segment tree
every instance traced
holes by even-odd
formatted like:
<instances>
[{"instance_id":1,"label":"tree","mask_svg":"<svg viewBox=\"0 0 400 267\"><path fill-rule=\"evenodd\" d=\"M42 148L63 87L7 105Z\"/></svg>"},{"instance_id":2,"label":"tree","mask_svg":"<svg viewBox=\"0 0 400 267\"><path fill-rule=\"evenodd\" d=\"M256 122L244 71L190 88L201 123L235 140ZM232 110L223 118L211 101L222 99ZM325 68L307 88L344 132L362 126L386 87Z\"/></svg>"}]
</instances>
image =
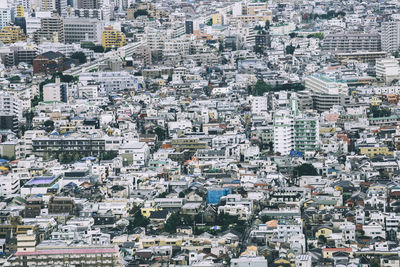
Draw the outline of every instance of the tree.
<instances>
[{"instance_id":1,"label":"tree","mask_svg":"<svg viewBox=\"0 0 400 267\"><path fill-rule=\"evenodd\" d=\"M212 26L212 19L209 19L206 24L208 26Z\"/></svg>"},{"instance_id":2,"label":"tree","mask_svg":"<svg viewBox=\"0 0 400 267\"><path fill-rule=\"evenodd\" d=\"M298 34L294 32L290 32L292 33L289 33L290 38L294 38L297 37Z\"/></svg>"},{"instance_id":3,"label":"tree","mask_svg":"<svg viewBox=\"0 0 400 267\"><path fill-rule=\"evenodd\" d=\"M54 121L50 120L46 120L44 123L45 129L46 127L46 132L52 132L54 129Z\"/></svg>"},{"instance_id":4,"label":"tree","mask_svg":"<svg viewBox=\"0 0 400 267\"><path fill-rule=\"evenodd\" d=\"M104 47L100 45L96 45L92 50L96 53L103 53L104 51Z\"/></svg>"},{"instance_id":5,"label":"tree","mask_svg":"<svg viewBox=\"0 0 400 267\"><path fill-rule=\"evenodd\" d=\"M271 86L265 82L265 81L261 79L262 80L258 80L253 89L251 93L254 96L263 96L265 92L267 92L271 90Z\"/></svg>"},{"instance_id":6,"label":"tree","mask_svg":"<svg viewBox=\"0 0 400 267\"><path fill-rule=\"evenodd\" d=\"M167 220L164 226L164 230L167 232L172 233L176 233L176 231L177 227L181 225L181 218L179 213L178 212L174 212L176 213L171 214L169 218Z\"/></svg>"},{"instance_id":7,"label":"tree","mask_svg":"<svg viewBox=\"0 0 400 267\"><path fill-rule=\"evenodd\" d=\"M166 138L166 130L160 127L156 127L154 131L157 136L159 141L164 141Z\"/></svg>"},{"instance_id":8,"label":"tree","mask_svg":"<svg viewBox=\"0 0 400 267\"><path fill-rule=\"evenodd\" d=\"M185 196L185 194L182 190L179 194L179 198L184 198Z\"/></svg>"},{"instance_id":9,"label":"tree","mask_svg":"<svg viewBox=\"0 0 400 267\"><path fill-rule=\"evenodd\" d=\"M7 79L8 81L12 83L16 83L20 82L21 78L20 76L16 75L14 76L13 76Z\"/></svg>"},{"instance_id":10,"label":"tree","mask_svg":"<svg viewBox=\"0 0 400 267\"><path fill-rule=\"evenodd\" d=\"M71 56L72 59L76 59L78 60L80 64L86 63L87 61L86 55L83 52L79 51L78 52L74 52Z\"/></svg>"},{"instance_id":11,"label":"tree","mask_svg":"<svg viewBox=\"0 0 400 267\"><path fill-rule=\"evenodd\" d=\"M266 20L265 25L265 29L268 30L269 30L270 26L270 21L268 20Z\"/></svg>"},{"instance_id":12,"label":"tree","mask_svg":"<svg viewBox=\"0 0 400 267\"><path fill-rule=\"evenodd\" d=\"M295 50L295 47L294 46L290 44L289 46L286 46L286 50L285 48L286 54L290 54L293 55Z\"/></svg>"},{"instance_id":13,"label":"tree","mask_svg":"<svg viewBox=\"0 0 400 267\"><path fill-rule=\"evenodd\" d=\"M148 16L148 14L147 10L141 9L137 10L134 12L134 17L135 19L140 16Z\"/></svg>"},{"instance_id":14,"label":"tree","mask_svg":"<svg viewBox=\"0 0 400 267\"><path fill-rule=\"evenodd\" d=\"M298 177L306 175L310 175L310 176L314 175L318 175L318 171L317 170L313 165L308 163L304 163L304 164L298 166L294 168L294 174L298 176Z\"/></svg>"}]
</instances>

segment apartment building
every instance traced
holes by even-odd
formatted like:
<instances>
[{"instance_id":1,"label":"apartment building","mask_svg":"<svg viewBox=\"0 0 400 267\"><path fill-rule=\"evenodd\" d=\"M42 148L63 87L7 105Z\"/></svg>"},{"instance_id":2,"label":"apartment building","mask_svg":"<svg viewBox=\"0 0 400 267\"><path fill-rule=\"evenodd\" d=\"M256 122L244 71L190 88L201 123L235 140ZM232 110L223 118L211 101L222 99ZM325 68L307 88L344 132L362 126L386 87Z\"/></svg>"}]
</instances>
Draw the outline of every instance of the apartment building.
<instances>
[{"instance_id":1,"label":"apartment building","mask_svg":"<svg viewBox=\"0 0 400 267\"><path fill-rule=\"evenodd\" d=\"M11 22L11 10L8 6L8 2L6 1L1 1L0 4L0 29L1 29L6 26Z\"/></svg>"},{"instance_id":2,"label":"apartment building","mask_svg":"<svg viewBox=\"0 0 400 267\"><path fill-rule=\"evenodd\" d=\"M127 44L126 43L125 34L119 31L114 29L110 26L111 27L105 27L103 32L101 36L101 41L102 45L105 49L108 48L118 48L123 46Z\"/></svg>"},{"instance_id":3,"label":"apartment building","mask_svg":"<svg viewBox=\"0 0 400 267\"><path fill-rule=\"evenodd\" d=\"M387 52L392 53L393 53L399 50L400 46L400 20L393 20L389 21L386 21L382 23L381 31L381 35L382 49Z\"/></svg>"},{"instance_id":4,"label":"apartment building","mask_svg":"<svg viewBox=\"0 0 400 267\"><path fill-rule=\"evenodd\" d=\"M379 79L383 81L387 84L392 82L394 79L398 79L400 76L400 70L399 61L395 58L384 58L386 59L381 59L376 62L376 67L375 65L377 79Z\"/></svg>"},{"instance_id":5,"label":"apartment building","mask_svg":"<svg viewBox=\"0 0 400 267\"><path fill-rule=\"evenodd\" d=\"M325 51L336 52L350 52L367 51L372 52L377 51L381 51L381 36L377 33L342 33L338 34L329 34L324 38L323 43L322 49Z\"/></svg>"},{"instance_id":6,"label":"apartment building","mask_svg":"<svg viewBox=\"0 0 400 267\"><path fill-rule=\"evenodd\" d=\"M9 259L5 266L79 266L83 265L102 266L111 266L116 267L121 265L121 258L118 247L110 245L102 246L75 246L59 245L57 246L53 244L52 246L42 248L37 245L34 251L20 251L15 253L15 257Z\"/></svg>"},{"instance_id":7,"label":"apartment building","mask_svg":"<svg viewBox=\"0 0 400 267\"><path fill-rule=\"evenodd\" d=\"M20 41L26 41L26 35L25 35L23 30L18 26L6 26L0 29L0 42L7 44L14 43Z\"/></svg>"},{"instance_id":8,"label":"apartment building","mask_svg":"<svg viewBox=\"0 0 400 267\"><path fill-rule=\"evenodd\" d=\"M58 42L63 43L65 42L64 27L63 20L56 16L54 17L49 17L41 18L41 21L40 19L41 24L40 29L36 32L34 36L35 40L36 43L40 43L44 40L48 40L54 42Z\"/></svg>"},{"instance_id":9,"label":"apartment building","mask_svg":"<svg viewBox=\"0 0 400 267\"><path fill-rule=\"evenodd\" d=\"M335 105L343 105L350 102L350 98L348 95L348 87L346 82L334 80L324 75L319 74L315 74L311 76L305 78L305 84L306 90L310 91L312 96L314 109L320 112L329 110Z\"/></svg>"},{"instance_id":10,"label":"apartment building","mask_svg":"<svg viewBox=\"0 0 400 267\"><path fill-rule=\"evenodd\" d=\"M274 115L274 143L273 150L274 148L274 153L278 153L282 155L289 155L291 150L294 148L294 120L293 116L289 111L285 110L277 110Z\"/></svg>"},{"instance_id":11,"label":"apartment building","mask_svg":"<svg viewBox=\"0 0 400 267\"><path fill-rule=\"evenodd\" d=\"M64 21L64 25L65 43L79 43L83 41L101 42L102 33L104 26L104 22L100 21L96 19L84 18L65 18Z\"/></svg>"}]
</instances>

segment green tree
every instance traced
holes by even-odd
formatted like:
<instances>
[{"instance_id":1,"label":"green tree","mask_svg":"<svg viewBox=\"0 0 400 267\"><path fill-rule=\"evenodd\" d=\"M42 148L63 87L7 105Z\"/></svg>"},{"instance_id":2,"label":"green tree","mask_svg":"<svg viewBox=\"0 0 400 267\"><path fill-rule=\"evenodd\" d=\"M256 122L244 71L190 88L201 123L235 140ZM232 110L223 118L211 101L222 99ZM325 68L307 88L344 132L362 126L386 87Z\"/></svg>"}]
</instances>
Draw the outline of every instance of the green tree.
<instances>
[{"instance_id":1,"label":"green tree","mask_svg":"<svg viewBox=\"0 0 400 267\"><path fill-rule=\"evenodd\" d=\"M286 54L290 54L293 55L295 50L295 48L291 43L288 47L287 45L285 49L286 53Z\"/></svg>"},{"instance_id":2,"label":"green tree","mask_svg":"<svg viewBox=\"0 0 400 267\"><path fill-rule=\"evenodd\" d=\"M96 53L103 53L104 51L104 47L100 45L96 45L92 50Z\"/></svg>"},{"instance_id":3,"label":"green tree","mask_svg":"<svg viewBox=\"0 0 400 267\"><path fill-rule=\"evenodd\" d=\"M147 11L148 10L141 9L139 9L134 12L134 17L135 19L140 16L147 16L149 15Z\"/></svg>"},{"instance_id":4,"label":"green tree","mask_svg":"<svg viewBox=\"0 0 400 267\"><path fill-rule=\"evenodd\" d=\"M54 130L54 121L50 120L46 120L44 123L45 128L46 132L50 132Z\"/></svg>"},{"instance_id":5,"label":"green tree","mask_svg":"<svg viewBox=\"0 0 400 267\"><path fill-rule=\"evenodd\" d=\"M179 194L179 198L184 198L185 196L185 194L182 190Z\"/></svg>"},{"instance_id":6,"label":"green tree","mask_svg":"<svg viewBox=\"0 0 400 267\"><path fill-rule=\"evenodd\" d=\"M169 218L167 220L164 226L164 230L167 232L172 233L176 233L176 231L177 227L181 225L181 217L179 213L178 212L174 212L176 213L171 214Z\"/></svg>"},{"instance_id":7,"label":"green tree","mask_svg":"<svg viewBox=\"0 0 400 267\"><path fill-rule=\"evenodd\" d=\"M265 29L268 30L270 29L270 21L268 20L266 20L265 25Z\"/></svg>"},{"instance_id":8,"label":"green tree","mask_svg":"<svg viewBox=\"0 0 400 267\"><path fill-rule=\"evenodd\" d=\"M14 76L13 76L7 79L9 82L13 83L17 83L21 81L21 77L17 75L16 75Z\"/></svg>"},{"instance_id":9,"label":"green tree","mask_svg":"<svg viewBox=\"0 0 400 267\"><path fill-rule=\"evenodd\" d=\"M79 51L78 52L74 52L71 56L72 59L76 59L78 60L80 64L86 63L87 61L86 55L83 52Z\"/></svg>"},{"instance_id":10,"label":"green tree","mask_svg":"<svg viewBox=\"0 0 400 267\"><path fill-rule=\"evenodd\" d=\"M263 93L269 92L271 90L271 86L265 82L265 81L261 79L262 80L258 80L253 89L251 92L252 95L255 96L261 96L265 94Z\"/></svg>"},{"instance_id":11,"label":"green tree","mask_svg":"<svg viewBox=\"0 0 400 267\"><path fill-rule=\"evenodd\" d=\"M303 164L298 166L294 168L294 174L299 177L301 176L310 175L310 176L314 175L318 175L318 172L316 168L311 164L307 163L303 163Z\"/></svg>"},{"instance_id":12,"label":"green tree","mask_svg":"<svg viewBox=\"0 0 400 267\"><path fill-rule=\"evenodd\" d=\"M212 26L212 19L209 19L206 24L208 26Z\"/></svg>"},{"instance_id":13,"label":"green tree","mask_svg":"<svg viewBox=\"0 0 400 267\"><path fill-rule=\"evenodd\" d=\"M155 128L154 132L157 136L159 141L163 141L165 140L167 136L166 137L167 133L166 130L160 127L156 127L158 128Z\"/></svg>"}]
</instances>

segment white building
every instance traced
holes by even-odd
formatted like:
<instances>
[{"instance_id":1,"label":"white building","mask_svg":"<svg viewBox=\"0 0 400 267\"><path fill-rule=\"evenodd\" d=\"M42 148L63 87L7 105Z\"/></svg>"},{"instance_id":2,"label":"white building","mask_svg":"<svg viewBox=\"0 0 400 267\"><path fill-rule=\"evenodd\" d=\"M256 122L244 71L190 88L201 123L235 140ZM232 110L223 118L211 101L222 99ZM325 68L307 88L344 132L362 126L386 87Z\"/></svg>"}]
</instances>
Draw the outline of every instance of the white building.
<instances>
[{"instance_id":1,"label":"white building","mask_svg":"<svg viewBox=\"0 0 400 267\"><path fill-rule=\"evenodd\" d=\"M387 52L392 53L398 51L400 47L400 20L394 20L392 21L386 21L382 23L381 32L381 37L382 49Z\"/></svg>"},{"instance_id":2,"label":"white building","mask_svg":"<svg viewBox=\"0 0 400 267\"><path fill-rule=\"evenodd\" d=\"M124 71L119 72L85 72L80 74L79 78L79 82L85 85L96 83L98 83L100 91L99 92L101 96L107 93L121 91L127 89L135 90L138 89L138 82L136 78L132 75Z\"/></svg>"},{"instance_id":3,"label":"white building","mask_svg":"<svg viewBox=\"0 0 400 267\"><path fill-rule=\"evenodd\" d=\"M13 194L17 194L19 192L20 186L20 182L18 176L15 174L9 173L6 175L1 176L0 189L0 196L3 197L9 197Z\"/></svg>"},{"instance_id":4,"label":"white building","mask_svg":"<svg viewBox=\"0 0 400 267\"><path fill-rule=\"evenodd\" d=\"M4 28L3 27L8 25L11 21L11 10L9 6L7 1L2 0L1 2L0 0L0 29Z\"/></svg>"},{"instance_id":5,"label":"white building","mask_svg":"<svg viewBox=\"0 0 400 267\"><path fill-rule=\"evenodd\" d=\"M260 114L268 111L268 98L263 96L255 96L257 97L253 97L251 103L251 110L252 114Z\"/></svg>"},{"instance_id":6,"label":"white building","mask_svg":"<svg viewBox=\"0 0 400 267\"><path fill-rule=\"evenodd\" d=\"M314 93L324 94L337 95L337 94L341 95L345 94L345 96L348 92L348 88L347 83L339 81L336 81L332 79L327 76L320 74L314 74L314 75L306 77L305 80L305 84L306 90L308 90Z\"/></svg>"},{"instance_id":7,"label":"white building","mask_svg":"<svg viewBox=\"0 0 400 267\"><path fill-rule=\"evenodd\" d=\"M278 110L274 115L274 153L279 153L282 155L289 155L291 150L294 149L294 119L292 115L289 111L285 110Z\"/></svg>"},{"instance_id":8,"label":"white building","mask_svg":"<svg viewBox=\"0 0 400 267\"><path fill-rule=\"evenodd\" d=\"M268 260L261 256L251 257L241 256L240 258L234 259L231 260L231 267L250 267L248 266L255 267L267 267L268 265Z\"/></svg>"},{"instance_id":9,"label":"white building","mask_svg":"<svg viewBox=\"0 0 400 267\"><path fill-rule=\"evenodd\" d=\"M398 79L400 76L400 69L398 60L394 58L384 58L386 59L381 59L376 61L376 75L377 79L381 79L382 80L386 83L391 83L394 79Z\"/></svg>"}]
</instances>

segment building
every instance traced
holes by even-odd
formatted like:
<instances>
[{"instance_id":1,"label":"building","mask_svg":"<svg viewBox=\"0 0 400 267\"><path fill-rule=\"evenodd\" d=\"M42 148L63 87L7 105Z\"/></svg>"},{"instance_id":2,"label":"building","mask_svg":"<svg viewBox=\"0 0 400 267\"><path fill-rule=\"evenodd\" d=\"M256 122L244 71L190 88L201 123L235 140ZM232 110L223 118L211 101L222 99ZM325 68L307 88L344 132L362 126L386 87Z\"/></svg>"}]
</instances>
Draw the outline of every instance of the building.
<instances>
[{"instance_id":1,"label":"building","mask_svg":"<svg viewBox=\"0 0 400 267\"><path fill-rule=\"evenodd\" d=\"M295 150L303 152L308 151L314 151L318 148L319 138L319 121L318 116L306 115L299 115L301 116L296 116L294 126Z\"/></svg>"},{"instance_id":2,"label":"building","mask_svg":"<svg viewBox=\"0 0 400 267\"><path fill-rule=\"evenodd\" d=\"M193 34L193 21L185 21L185 33L188 34Z\"/></svg>"},{"instance_id":3,"label":"building","mask_svg":"<svg viewBox=\"0 0 400 267\"><path fill-rule=\"evenodd\" d=\"M372 52L368 52L362 51L364 52L358 52L340 53L336 53L336 59L338 60L342 63L347 63L355 60L360 62L367 63L375 64L375 62L379 59L386 58L387 56L387 52L383 51Z\"/></svg>"},{"instance_id":4,"label":"building","mask_svg":"<svg viewBox=\"0 0 400 267\"><path fill-rule=\"evenodd\" d=\"M329 34L324 38L323 43L322 49L325 51L334 52L354 52L365 51L372 52L381 51L381 38L379 34L375 33L343 33L339 34Z\"/></svg>"},{"instance_id":5,"label":"building","mask_svg":"<svg viewBox=\"0 0 400 267\"><path fill-rule=\"evenodd\" d=\"M105 27L101 37L102 43L101 41L102 45L105 49L108 48L118 48L123 46L127 44L126 43L125 34L117 30L113 29L113 27L109 26L110 27Z\"/></svg>"},{"instance_id":6,"label":"building","mask_svg":"<svg viewBox=\"0 0 400 267\"><path fill-rule=\"evenodd\" d=\"M49 214L67 213L71 215L75 212L75 204L74 200L68 197L52 197L49 202L48 206L48 210Z\"/></svg>"},{"instance_id":7,"label":"building","mask_svg":"<svg viewBox=\"0 0 400 267\"><path fill-rule=\"evenodd\" d=\"M77 8L80 9L97 9L101 6L100 5L101 2L97 0L77 0Z\"/></svg>"},{"instance_id":8,"label":"building","mask_svg":"<svg viewBox=\"0 0 400 267\"><path fill-rule=\"evenodd\" d=\"M22 5L18 5L17 8L17 12L16 16L14 20L14 25L17 26L19 26L23 31L25 35L26 33L26 22L24 10L24 6Z\"/></svg>"},{"instance_id":9,"label":"building","mask_svg":"<svg viewBox=\"0 0 400 267\"><path fill-rule=\"evenodd\" d=\"M63 83L51 83L43 86L43 100L46 101L56 101L67 102L67 84Z\"/></svg>"},{"instance_id":10,"label":"building","mask_svg":"<svg viewBox=\"0 0 400 267\"><path fill-rule=\"evenodd\" d=\"M377 60L375 68L376 70L376 77L387 84L392 82L395 79L399 79L400 77L400 69L398 60L395 58L387 58L383 59Z\"/></svg>"},{"instance_id":11,"label":"building","mask_svg":"<svg viewBox=\"0 0 400 267\"><path fill-rule=\"evenodd\" d=\"M0 42L7 44L14 43L20 41L26 41L26 35L25 35L23 30L18 26L6 26L0 29Z\"/></svg>"},{"instance_id":12,"label":"building","mask_svg":"<svg viewBox=\"0 0 400 267\"><path fill-rule=\"evenodd\" d=\"M345 82L332 79L325 75L315 74L311 76L305 78L305 84L306 90L310 91L312 96L313 102L313 106L317 111L321 112L329 110L335 105L343 105L350 102L350 98L348 95L348 86Z\"/></svg>"},{"instance_id":13,"label":"building","mask_svg":"<svg viewBox=\"0 0 400 267\"><path fill-rule=\"evenodd\" d=\"M218 14L213 14L212 17L212 25L223 25L223 16L221 14L217 13Z\"/></svg>"},{"instance_id":14,"label":"building","mask_svg":"<svg viewBox=\"0 0 400 267\"><path fill-rule=\"evenodd\" d=\"M56 16L54 17L47 17L41 18L40 22L41 24L40 29L35 33L34 38L36 43L40 43L44 40L63 43L65 42L64 27L63 20Z\"/></svg>"},{"instance_id":15,"label":"building","mask_svg":"<svg viewBox=\"0 0 400 267\"><path fill-rule=\"evenodd\" d=\"M281 155L289 155L293 149L295 144L294 135L294 117L289 111L285 110L277 110L274 115L274 134L273 147L274 153L278 153Z\"/></svg>"},{"instance_id":16,"label":"building","mask_svg":"<svg viewBox=\"0 0 400 267\"><path fill-rule=\"evenodd\" d=\"M91 138L57 137L52 138L48 137L46 138L37 138L32 141L32 153L38 155L48 155L56 153L57 154L64 152L71 152L76 151L81 153L85 155L100 155L106 151L106 142L104 138Z\"/></svg>"},{"instance_id":17,"label":"building","mask_svg":"<svg viewBox=\"0 0 400 267\"><path fill-rule=\"evenodd\" d=\"M56 0L40 0L40 10L43 11L51 11L56 10Z\"/></svg>"},{"instance_id":18,"label":"building","mask_svg":"<svg viewBox=\"0 0 400 267\"><path fill-rule=\"evenodd\" d=\"M33 61L33 73L36 74L38 73L53 74L57 72L61 72L69 68L67 64L65 56L62 53L49 51L35 57Z\"/></svg>"},{"instance_id":19,"label":"building","mask_svg":"<svg viewBox=\"0 0 400 267\"><path fill-rule=\"evenodd\" d=\"M386 21L382 23L381 31L381 35L382 49L383 50L390 53L393 53L399 50L400 46L400 20L393 20L389 21Z\"/></svg>"},{"instance_id":20,"label":"building","mask_svg":"<svg viewBox=\"0 0 400 267\"><path fill-rule=\"evenodd\" d=\"M11 10L8 5L8 2L6 1L0 1L0 29L1 29L6 26L11 22Z\"/></svg>"},{"instance_id":21,"label":"building","mask_svg":"<svg viewBox=\"0 0 400 267\"><path fill-rule=\"evenodd\" d=\"M266 259L262 256L241 256L241 257L233 259L231 259L231 267L249 267L247 266L256 267L267 267L268 265L268 260Z\"/></svg>"},{"instance_id":22,"label":"building","mask_svg":"<svg viewBox=\"0 0 400 267\"><path fill-rule=\"evenodd\" d=\"M37 266L41 265L45 266L54 265L61 266L84 265L91 264L99 266L109 266L116 267L121 265L121 259L118 248L110 245L106 246L102 246L98 245L94 246L82 246L52 245L45 247L41 244L36 246L34 251L17 251L14 258L9 260L5 266Z\"/></svg>"},{"instance_id":23,"label":"building","mask_svg":"<svg viewBox=\"0 0 400 267\"><path fill-rule=\"evenodd\" d=\"M104 26L104 23L96 19L84 18L65 18L63 22L64 22L65 43L79 43L83 41L89 41L97 43L101 42L101 37Z\"/></svg>"}]
</instances>

